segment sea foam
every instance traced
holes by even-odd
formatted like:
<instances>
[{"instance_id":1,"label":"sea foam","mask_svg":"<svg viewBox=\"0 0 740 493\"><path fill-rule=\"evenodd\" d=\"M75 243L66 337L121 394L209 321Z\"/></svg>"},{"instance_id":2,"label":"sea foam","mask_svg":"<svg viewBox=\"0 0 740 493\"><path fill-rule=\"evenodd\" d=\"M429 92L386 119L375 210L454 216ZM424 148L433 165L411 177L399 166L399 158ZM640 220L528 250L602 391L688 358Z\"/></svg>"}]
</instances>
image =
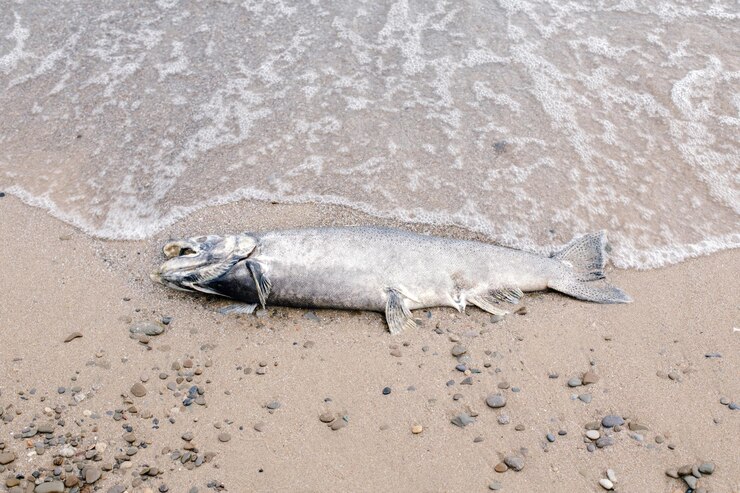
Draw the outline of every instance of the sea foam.
<instances>
[{"instance_id":1,"label":"sea foam","mask_svg":"<svg viewBox=\"0 0 740 493\"><path fill-rule=\"evenodd\" d=\"M349 2L330 5L282 0L204 3L170 0L115 8L103 2L85 5L40 1L10 4L0 23L0 188L100 238L143 239L200 209L244 199L345 205L375 216L415 223L458 226L480 233L504 245L546 252L583 232L607 230L614 264L626 268L653 268L740 245L740 141L740 66L729 41L737 37L735 2L641 2L503 1L481 7L444 1Z\"/></svg>"}]
</instances>

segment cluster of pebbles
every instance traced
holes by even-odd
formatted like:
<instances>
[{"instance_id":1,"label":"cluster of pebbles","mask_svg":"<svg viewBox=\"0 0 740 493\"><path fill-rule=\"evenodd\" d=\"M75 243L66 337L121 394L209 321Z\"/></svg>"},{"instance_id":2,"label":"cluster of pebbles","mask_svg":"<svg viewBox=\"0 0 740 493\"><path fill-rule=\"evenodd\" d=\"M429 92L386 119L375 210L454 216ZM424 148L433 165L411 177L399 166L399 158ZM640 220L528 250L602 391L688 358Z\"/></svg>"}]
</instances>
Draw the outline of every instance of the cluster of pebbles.
<instances>
[{"instance_id":1,"label":"cluster of pebbles","mask_svg":"<svg viewBox=\"0 0 740 493\"><path fill-rule=\"evenodd\" d=\"M173 362L168 371L160 371L155 379L150 380L148 374L142 374L121 397L121 406L99 413L86 409L80 413L73 409L92 397L98 389L94 386L87 392L79 386L57 387L56 394L70 398L68 403L44 408L41 415L34 415L29 422L19 423L21 417L26 415L12 405L0 406L0 417L5 427L16 427L6 435L19 440L34 467L30 472L23 471L26 461L20 462L17 452L10 450L8 440L0 439L0 474L6 473L2 486L10 493L83 493L101 489L100 483L111 485L102 491L109 493L132 491L168 493L169 488L163 481L163 474L172 468L138 460L141 451L152 447L152 441L139 436L135 428L157 430L164 418L174 424L178 414L191 407L206 406L206 386L211 381L203 377L204 370L213 365L209 359L201 365L188 357ZM191 469L212 462L216 452L199 450L191 435L183 434L183 445L173 451L169 446L162 449L160 455L167 457L180 467ZM160 395L170 395L173 400L169 412L161 419L142 406L142 401L152 390L153 385ZM137 323L130 327L131 337L147 346L151 338L163 333L168 320L163 323ZM106 419L120 423L121 433L117 438L102 440L99 436L99 424ZM29 400L37 395L35 388L28 391L17 391L20 400ZM84 336L81 332L73 332L63 341L68 344ZM206 487L220 492L225 487L219 482L213 481ZM218 435L219 442L227 442L230 438L229 433L223 432ZM200 490L194 485L187 492L196 493ZM95 357L100 360L105 353L97 352ZM38 396L41 403L47 400L47 396ZM103 366L97 361L92 361L97 366Z\"/></svg>"},{"instance_id":2,"label":"cluster of pebbles","mask_svg":"<svg viewBox=\"0 0 740 493\"><path fill-rule=\"evenodd\" d=\"M702 478L713 474L716 467L714 463L709 461L695 463L682 466L676 469L669 469L664 473L669 477L682 480L689 489L695 493L707 493L708 491L702 483Z\"/></svg>"},{"instance_id":3,"label":"cluster of pebbles","mask_svg":"<svg viewBox=\"0 0 740 493\"><path fill-rule=\"evenodd\" d=\"M617 443L617 436L622 432L626 432L630 438L638 442L646 442L646 436L650 431L649 427L637 420L614 414L604 416L599 420L585 423L583 441L588 452L592 452L612 446ZM710 474L714 471L714 464L709 461L691 466L685 466L677 470L670 470L665 473L673 478L682 478L692 493L706 493L707 490L698 485L698 478ZM481 372L472 361L467 348L460 343L458 336L450 336L450 341L455 343L449 352L456 360L455 371L464 373L465 379L457 383L461 385L473 385L473 375ZM495 464L494 471L500 474L510 471L523 471L527 449L523 447L520 454L503 455L500 461ZM504 392L508 390L517 392L521 389L513 387L505 380L497 385L496 391L489 394L485 400L486 406L497 411L501 411L507 406L507 397ZM592 368L568 379L566 383L567 388L576 389L596 385L600 380L599 375ZM479 413L466 407L465 411L456 413L449 422L456 427L464 428L475 423ZM610 491L617 488L616 472L612 469L607 469L604 476L597 481L602 489ZM655 447L665 443L668 450L674 450L676 445L668 441L670 433L654 434ZM545 434L546 446L567 435L567 430L559 429L556 434L551 432ZM587 404L592 401L591 393L572 394L571 399L577 399ZM502 490L504 486L500 480L489 483L489 489L495 491ZM509 424L511 420L509 414L501 413L497 419L500 424ZM721 404L734 408L728 399L722 398ZM519 423L514 429L523 432L527 427ZM554 379L559 378L559 373L551 372L547 378ZM462 399L462 394L454 394L453 400ZM483 368L491 368L490 363L484 363ZM485 351L487 356L494 355L493 351ZM448 386L455 385L456 381L450 380ZM482 441L483 437L477 437L475 441ZM500 372L497 367L491 374ZM423 428L418 425L418 433Z\"/></svg>"},{"instance_id":4,"label":"cluster of pebbles","mask_svg":"<svg viewBox=\"0 0 740 493\"><path fill-rule=\"evenodd\" d=\"M209 359L201 362L189 355L171 362L167 369L142 374L121 393L121 406L99 413L87 410L69 422L68 411L92 397L98 389L93 386L87 391L77 385L56 388L57 394L69 399L69 404L43 408L43 413L21 424L13 404L0 407L2 425L16 428L6 435L22 442L29 457L47 457L48 465L41 467L36 459L32 471L26 471L7 440L0 438L0 473L4 474L4 486L9 493L83 493L103 489L102 484L110 485L105 493L122 493L131 489L152 493L170 491L164 480L165 473L179 467L190 470L212 463L217 456L215 451L203 450L194 432L187 431L181 434L179 443L159 448L156 461L137 459L142 451L154 446L147 437L166 423L175 424L182 413L208 406L209 383L206 372L214 363ZM475 424L481 414L465 400L461 386L481 385L489 375L500 379L494 389L490 389L479 404L488 413L496 413L496 422L505 426L512 422L511 400L516 409L516 396L522 388L498 377L502 371L491 363L499 354L488 349L483 353L490 359L478 365L458 334L447 333L437 325L433 332L447 335L451 344L450 353L455 360L449 371L454 376L446 382L456 409L451 413L450 424L461 429ZM584 424L582 438L586 451L592 452L616 445L620 434L644 443L651 429L639 421L624 415L610 414ZM523 446L515 451L500 452L492 468L499 476L487 486L494 491L503 490L507 474L522 473L529 450ZM713 462L701 462L666 471L667 476L681 480L694 493L707 492L700 479L715 472ZM157 322L136 322L129 326L130 337L150 351L153 339L164 333L172 320L169 316ZM349 425L349 413L329 410L331 399L327 397L324 401L327 410L318 415L318 420L335 433ZM564 388L579 390L595 385L601 380L593 367L568 379ZM109 419L121 427L120 436L104 441L98 438L98 422ZM235 369L245 375L265 376L278 362L258 361L256 367L240 366ZM542 431L544 451L558 440L574 439L564 428ZM217 431L217 445L231 441L229 429L233 422L225 420L212 424ZM168 411L158 417L146 406L147 396L152 394L166 402ZM603 490L615 490L617 486L616 472L608 468L597 483ZM665 443L668 450L676 449L668 433L654 434L652 447ZM401 358L409 343L403 343L403 349L395 344L390 346L390 357ZM281 402L271 401L262 406L271 414L282 408ZM587 404L591 402L591 392L583 392L570 396ZM225 490L225 484L211 480L205 487L217 491ZM422 435L425 427L416 422L409 428L412 435ZM33 399L36 391L17 391L21 400ZM98 352L91 364L105 366L104 353ZM85 336L79 332L73 332L63 342L70 343ZM378 397L391 395L392 387L384 387ZM725 397L720 402L731 409L738 408ZM267 425L259 421L253 428L261 433ZM513 429L520 433L528 428L519 422ZM470 338L480 335L480 330L461 335ZM551 371L547 378L556 380L560 374ZM310 348L314 343L308 340L303 347ZM482 442L484 438L478 435L473 442ZM194 486L188 492L195 493L200 490Z\"/></svg>"}]
</instances>

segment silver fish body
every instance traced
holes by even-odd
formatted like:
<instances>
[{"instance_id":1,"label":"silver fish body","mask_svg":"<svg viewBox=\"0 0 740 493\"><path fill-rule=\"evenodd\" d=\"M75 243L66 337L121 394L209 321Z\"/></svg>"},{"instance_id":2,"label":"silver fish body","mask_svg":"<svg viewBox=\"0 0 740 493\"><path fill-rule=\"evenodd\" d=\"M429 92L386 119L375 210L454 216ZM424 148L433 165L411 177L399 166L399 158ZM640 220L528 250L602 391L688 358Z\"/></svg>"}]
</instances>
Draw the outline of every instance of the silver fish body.
<instances>
[{"instance_id":1,"label":"silver fish body","mask_svg":"<svg viewBox=\"0 0 740 493\"><path fill-rule=\"evenodd\" d=\"M216 294L254 305L274 305L384 311L392 333L414 325L410 310L448 305L462 311L471 304L494 314L507 313L501 303L516 303L524 292L552 288L582 299L605 303L629 302L629 297L620 290L602 281L605 258L603 232L585 236L573 241L561 251L549 257L481 242L422 235L395 229L366 227L296 229L221 237L211 236L168 243L163 250L170 258L153 277L164 284L175 288Z\"/></svg>"}]
</instances>

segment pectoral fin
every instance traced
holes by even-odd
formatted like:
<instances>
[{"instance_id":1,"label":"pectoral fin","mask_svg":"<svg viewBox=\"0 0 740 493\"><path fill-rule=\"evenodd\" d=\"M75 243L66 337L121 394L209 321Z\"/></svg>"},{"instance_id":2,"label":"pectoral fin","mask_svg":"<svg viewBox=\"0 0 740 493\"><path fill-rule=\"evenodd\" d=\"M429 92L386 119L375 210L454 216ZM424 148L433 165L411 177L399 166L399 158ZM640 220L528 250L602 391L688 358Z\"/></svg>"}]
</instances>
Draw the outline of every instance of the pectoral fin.
<instances>
[{"instance_id":1,"label":"pectoral fin","mask_svg":"<svg viewBox=\"0 0 740 493\"><path fill-rule=\"evenodd\" d=\"M470 303L485 311L494 315L503 316L509 313L508 311L502 309L496 305L496 298L491 297L483 295L481 296L473 296L466 298Z\"/></svg>"},{"instance_id":2,"label":"pectoral fin","mask_svg":"<svg viewBox=\"0 0 740 493\"><path fill-rule=\"evenodd\" d=\"M222 307L218 311L218 312L225 315L234 314L252 314L258 306L257 304L233 304Z\"/></svg>"},{"instance_id":3,"label":"pectoral fin","mask_svg":"<svg viewBox=\"0 0 740 493\"><path fill-rule=\"evenodd\" d=\"M259 300L262 307L264 308L271 289L271 281L265 276L259 263L251 260L247 260L246 263L254 279Z\"/></svg>"},{"instance_id":4,"label":"pectoral fin","mask_svg":"<svg viewBox=\"0 0 740 493\"><path fill-rule=\"evenodd\" d=\"M409 329L417 327L410 311L407 307L405 301L405 296L396 289L388 287L387 292L388 297L385 311L387 324L392 335L396 335L401 333L403 329Z\"/></svg>"}]
</instances>

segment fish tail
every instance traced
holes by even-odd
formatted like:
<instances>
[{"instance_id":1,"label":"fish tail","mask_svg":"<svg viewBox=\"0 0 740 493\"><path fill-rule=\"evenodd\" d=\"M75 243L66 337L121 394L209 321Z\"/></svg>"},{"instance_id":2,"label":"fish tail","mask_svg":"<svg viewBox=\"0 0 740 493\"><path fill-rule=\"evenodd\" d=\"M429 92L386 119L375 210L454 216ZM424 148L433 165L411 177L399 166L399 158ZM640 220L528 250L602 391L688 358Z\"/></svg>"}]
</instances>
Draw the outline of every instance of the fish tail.
<instances>
[{"instance_id":1,"label":"fish tail","mask_svg":"<svg viewBox=\"0 0 740 493\"><path fill-rule=\"evenodd\" d=\"M604 230L573 239L563 250L552 255L552 258L559 260L564 268L561 271L561 275L548 281L548 287L579 299L600 303L628 303L632 301L631 297L620 289L604 281L604 268L606 261L606 236Z\"/></svg>"}]
</instances>

